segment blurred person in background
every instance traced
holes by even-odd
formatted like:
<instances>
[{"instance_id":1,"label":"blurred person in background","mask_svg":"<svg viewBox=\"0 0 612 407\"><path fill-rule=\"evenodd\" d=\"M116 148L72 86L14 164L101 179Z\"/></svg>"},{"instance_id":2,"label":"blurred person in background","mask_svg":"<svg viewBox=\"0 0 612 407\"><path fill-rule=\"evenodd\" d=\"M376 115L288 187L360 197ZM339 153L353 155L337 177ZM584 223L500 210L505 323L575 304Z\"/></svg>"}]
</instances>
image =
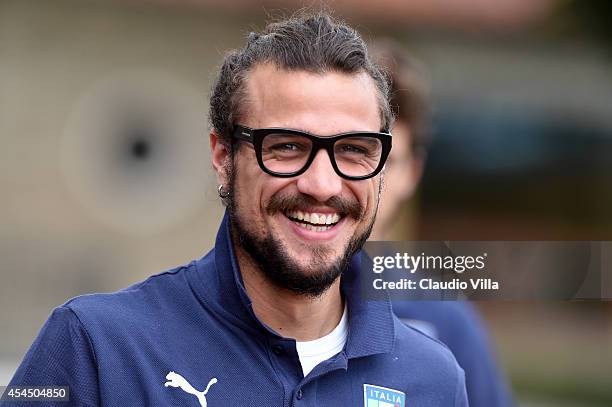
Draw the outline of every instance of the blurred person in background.
<instances>
[{"instance_id":1,"label":"blurred person in background","mask_svg":"<svg viewBox=\"0 0 612 407\"><path fill-rule=\"evenodd\" d=\"M429 130L430 112L428 81L421 66L396 42L389 40L381 40L370 45L370 50L379 65L384 68L392 81L391 104L396 116L392 131L393 137L393 148L387 161L384 177L384 183L377 217L370 240L390 240L391 229L397 223L398 215L413 195L422 175L430 134ZM508 407L514 405L504 376L498 368L485 327L475 307L464 301L414 301L393 301L394 311L404 322L445 343L452 351L465 372L469 403L470 407Z\"/></svg>"}]
</instances>

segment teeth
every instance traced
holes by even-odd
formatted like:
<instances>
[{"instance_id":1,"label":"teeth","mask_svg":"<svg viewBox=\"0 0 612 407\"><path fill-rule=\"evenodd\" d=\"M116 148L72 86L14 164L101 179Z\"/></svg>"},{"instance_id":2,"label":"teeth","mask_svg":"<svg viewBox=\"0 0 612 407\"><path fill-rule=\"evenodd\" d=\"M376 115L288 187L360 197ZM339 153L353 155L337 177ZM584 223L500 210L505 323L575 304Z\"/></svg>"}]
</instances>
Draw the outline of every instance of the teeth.
<instances>
[{"instance_id":1,"label":"teeth","mask_svg":"<svg viewBox=\"0 0 612 407\"><path fill-rule=\"evenodd\" d=\"M291 211L286 213L290 218L310 223L311 224L318 225L314 228L324 228L320 230L316 229L313 230L320 231L327 230L328 228L326 225L336 224L340 219L340 216L337 214L329 214L309 213L305 213L301 211Z\"/></svg>"},{"instance_id":2,"label":"teeth","mask_svg":"<svg viewBox=\"0 0 612 407\"><path fill-rule=\"evenodd\" d=\"M328 230L332 227L328 226L314 226L310 224L298 223L297 224L298 226L311 231L318 232L323 232Z\"/></svg>"}]
</instances>

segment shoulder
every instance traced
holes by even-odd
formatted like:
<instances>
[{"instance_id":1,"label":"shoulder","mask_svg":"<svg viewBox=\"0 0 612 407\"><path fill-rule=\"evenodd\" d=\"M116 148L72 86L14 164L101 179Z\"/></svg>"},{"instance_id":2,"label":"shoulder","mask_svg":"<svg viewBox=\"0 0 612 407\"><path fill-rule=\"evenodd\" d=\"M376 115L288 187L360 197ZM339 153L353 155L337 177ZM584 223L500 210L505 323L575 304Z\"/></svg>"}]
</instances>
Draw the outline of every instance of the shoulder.
<instances>
[{"instance_id":1,"label":"shoulder","mask_svg":"<svg viewBox=\"0 0 612 407\"><path fill-rule=\"evenodd\" d=\"M435 329L435 333L436 337L452 348L455 342L466 342L485 336L483 325L478 313L471 304L461 301L397 301L392 303L394 312L403 322L410 324L415 321L423 321L432 325Z\"/></svg>"},{"instance_id":2,"label":"shoulder","mask_svg":"<svg viewBox=\"0 0 612 407\"><path fill-rule=\"evenodd\" d=\"M152 276L143 281L116 292L81 295L70 300L57 309L72 312L87 330L104 329L107 325L119 331L123 325L127 327L146 324L153 321L162 311L166 313L170 309L179 305L186 298L185 293L189 288L185 274L195 265L191 263Z\"/></svg>"},{"instance_id":3,"label":"shoulder","mask_svg":"<svg viewBox=\"0 0 612 407\"><path fill-rule=\"evenodd\" d=\"M473 320L476 316L475 311L473 307L470 303L462 301L392 301L394 313L401 318L411 318L427 320L437 320L443 322L447 322L456 321L460 323L467 320Z\"/></svg>"},{"instance_id":4,"label":"shoulder","mask_svg":"<svg viewBox=\"0 0 612 407\"><path fill-rule=\"evenodd\" d=\"M66 306L59 306L52 312L29 349L10 382L10 386L69 386L72 405L87 406L93 406L100 405L98 397L97 368L96 356L91 344L90 338L74 312Z\"/></svg>"},{"instance_id":5,"label":"shoulder","mask_svg":"<svg viewBox=\"0 0 612 407\"><path fill-rule=\"evenodd\" d=\"M403 355L409 355L410 358L415 359L413 362L426 363L435 368L438 368L451 374L457 374L459 367L452 353L447 346L438 340L431 337L419 330L405 324L398 318L394 316L394 326L396 334L396 340L394 348L394 353L399 353Z\"/></svg>"},{"instance_id":6,"label":"shoulder","mask_svg":"<svg viewBox=\"0 0 612 407\"><path fill-rule=\"evenodd\" d=\"M403 362L401 367L416 373L418 377L413 379L419 382L424 386L434 389L448 389L448 394L438 394L448 402L453 401L454 405L461 405L465 396L465 375L463 370L459 365L453 354L445 344L427 335L419 330L406 325L398 318L394 316L394 323L396 335L396 340L393 352L394 357Z\"/></svg>"}]
</instances>

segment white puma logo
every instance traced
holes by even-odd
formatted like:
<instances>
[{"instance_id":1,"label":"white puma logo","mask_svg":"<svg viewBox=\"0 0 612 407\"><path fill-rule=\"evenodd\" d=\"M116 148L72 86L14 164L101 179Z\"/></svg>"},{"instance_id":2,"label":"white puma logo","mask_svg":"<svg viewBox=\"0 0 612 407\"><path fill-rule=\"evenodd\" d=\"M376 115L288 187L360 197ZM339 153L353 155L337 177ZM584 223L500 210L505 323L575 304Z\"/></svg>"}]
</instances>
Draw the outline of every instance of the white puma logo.
<instances>
[{"instance_id":1,"label":"white puma logo","mask_svg":"<svg viewBox=\"0 0 612 407\"><path fill-rule=\"evenodd\" d=\"M206 395L213 384L217 383L217 378L213 378L211 379L203 392L197 390L184 378L180 375L174 372L175 371L171 371L167 374L166 379L170 380L164 383L165 387L171 386L172 387L180 387L184 391L197 397L201 407L207 407Z\"/></svg>"}]
</instances>

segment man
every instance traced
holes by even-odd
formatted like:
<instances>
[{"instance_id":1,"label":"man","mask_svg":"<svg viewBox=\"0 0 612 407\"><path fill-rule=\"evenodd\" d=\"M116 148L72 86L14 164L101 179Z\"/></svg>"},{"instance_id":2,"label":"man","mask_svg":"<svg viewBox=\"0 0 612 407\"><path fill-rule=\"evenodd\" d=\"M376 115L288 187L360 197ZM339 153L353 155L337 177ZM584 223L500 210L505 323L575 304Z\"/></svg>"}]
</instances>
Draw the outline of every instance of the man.
<instances>
[{"instance_id":1,"label":"man","mask_svg":"<svg viewBox=\"0 0 612 407\"><path fill-rule=\"evenodd\" d=\"M393 148L386 163L385 182L381 197L381 201L371 239L376 240L389 240L391 230L402 207L413 194L422 174L429 138L428 133L429 109L427 83L419 69L400 46L388 40L379 42L369 47L379 65L383 66L392 79L391 104L397 112L393 128ZM486 332L477 311L470 303L462 301L393 301L394 312L406 323L441 341L448 346L465 372L468 397L470 407L508 407L514 405L506 383L497 367Z\"/></svg>"},{"instance_id":2,"label":"man","mask_svg":"<svg viewBox=\"0 0 612 407\"><path fill-rule=\"evenodd\" d=\"M467 405L463 373L446 347L415 330L407 327L392 315L389 302L361 302L356 287L360 248L368 236L374 222L381 186L381 172L390 149L388 87L382 74L370 60L363 42L355 31L323 14L295 18L269 25L263 34L250 34L245 48L226 55L211 97L211 158L219 183L219 194L228 206L213 250L200 260L156 276L120 292L77 297L55 310L12 380L13 385L70 385L72 405L299 406L360 406L443 407Z\"/></svg>"}]
</instances>

